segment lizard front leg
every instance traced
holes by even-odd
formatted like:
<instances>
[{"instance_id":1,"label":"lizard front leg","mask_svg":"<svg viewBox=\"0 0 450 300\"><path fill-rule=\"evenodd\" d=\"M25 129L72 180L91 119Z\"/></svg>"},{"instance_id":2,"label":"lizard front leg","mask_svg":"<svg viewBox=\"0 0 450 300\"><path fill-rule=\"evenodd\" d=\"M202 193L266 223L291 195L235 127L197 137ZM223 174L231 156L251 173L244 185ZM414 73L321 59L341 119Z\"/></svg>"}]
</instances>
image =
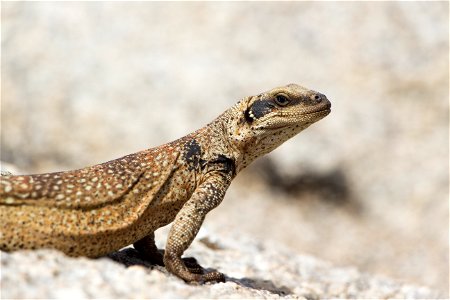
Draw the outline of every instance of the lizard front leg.
<instances>
[{"instance_id":1,"label":"lizard front leg","mask_svg":"<svg viewBox=\"0 0 450 300\"><path fill-rule=\"evenodd\" d=\"M181 257L183 253L189 246L195 237L199 230L207 213L218 205L222 200L231 181L231 175L220 172L209 173L208 178L197 188L192 196L184 205L177 215L169 233L164 258L165 265L168 271L188 282L197 282L201 283L211 281L225 281L224 274L217 272L211 272L204 274L196 274L190 271L183 261Z\"/></svg>"}]
</instances>

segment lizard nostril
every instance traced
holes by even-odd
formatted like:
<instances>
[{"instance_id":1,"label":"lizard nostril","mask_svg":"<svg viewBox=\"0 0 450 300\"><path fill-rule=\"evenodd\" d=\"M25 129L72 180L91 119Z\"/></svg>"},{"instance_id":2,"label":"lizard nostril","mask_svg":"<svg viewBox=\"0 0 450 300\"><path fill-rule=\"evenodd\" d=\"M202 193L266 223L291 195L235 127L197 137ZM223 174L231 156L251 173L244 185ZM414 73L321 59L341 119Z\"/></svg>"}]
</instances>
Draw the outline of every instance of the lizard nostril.
<instances>
[{"instance_id":1,"label":"lizard nostril","mask_svg":"<svg viewBox=\"0 0 450 300\"><path fill-rule=\"evenodd\" d=\"M318 102L321 102L323 99L321 95L317 94L314 96L314 100Z\"/></svg>"}]
</instances>

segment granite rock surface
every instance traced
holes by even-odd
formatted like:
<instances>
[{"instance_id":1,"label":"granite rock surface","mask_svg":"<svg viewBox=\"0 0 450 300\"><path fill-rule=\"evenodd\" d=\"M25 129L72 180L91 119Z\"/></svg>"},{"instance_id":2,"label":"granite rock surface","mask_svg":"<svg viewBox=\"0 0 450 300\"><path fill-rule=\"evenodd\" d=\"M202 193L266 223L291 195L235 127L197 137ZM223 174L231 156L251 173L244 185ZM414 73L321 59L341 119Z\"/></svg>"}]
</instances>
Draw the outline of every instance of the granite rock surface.
<instances>
[{"instance_id":1,"label":"granite rock surface","mask_svg":"<svg viewBox=\"0 0 450 300\"><path fill-rule=\"evenodd\" d=\"M386 278L362 273L353 267L338 268L329 263L310 256L297 254L293 251L275 244L264 245L242 235L224 238L204 230L186 254L196 257L200 263L206 267L214 267L226 274L226 283L199 285L188 284L168 273L163 267L151 265L140 257L133 248L126 248L99 259L72 258L54 250L21 251L13 253L1 252L1 298L46 298L69 299L96 298L216 298L239 299L245 298L272 299L313 299L344 298L348 299L363 298L381 299L392 298L411 299L438 298L441 294L428 288L405 284Z\"/></svg>"}]
</instances>

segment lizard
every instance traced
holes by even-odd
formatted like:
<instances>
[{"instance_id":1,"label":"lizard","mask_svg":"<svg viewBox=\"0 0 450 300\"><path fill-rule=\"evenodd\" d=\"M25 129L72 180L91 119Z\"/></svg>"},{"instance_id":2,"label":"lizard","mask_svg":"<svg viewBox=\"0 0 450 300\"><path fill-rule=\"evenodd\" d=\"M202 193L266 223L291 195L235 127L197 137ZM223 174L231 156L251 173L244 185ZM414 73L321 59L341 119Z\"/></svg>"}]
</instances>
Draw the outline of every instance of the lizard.
<instances>
[{"instance_id":1,"label":"lizard","mask_svg":"<svg viewBox=\"0 0 450 300\"><path fill-rule=\"evenodd\" d=\"M25 249L53 248L72 256L99 257L133 244L134 248L152 262L165 266L169 272L190 283L220 282L225 280L225 275L217 271L205 271L196 261L182 258L184 252L195 238L208 212L220 204L233 178L257 158L271 151L312 124L328 115L332 105L325 95L295 84L289 84L252 96L245 97L204 127L181 138L163 145L138 152L104 163L77 170L29 175L11 175L1 176L0 187L0 249L6 251ZM155 244L154 231L172 222L164 251L158 250Z\"/></svg>"}]
</instances>

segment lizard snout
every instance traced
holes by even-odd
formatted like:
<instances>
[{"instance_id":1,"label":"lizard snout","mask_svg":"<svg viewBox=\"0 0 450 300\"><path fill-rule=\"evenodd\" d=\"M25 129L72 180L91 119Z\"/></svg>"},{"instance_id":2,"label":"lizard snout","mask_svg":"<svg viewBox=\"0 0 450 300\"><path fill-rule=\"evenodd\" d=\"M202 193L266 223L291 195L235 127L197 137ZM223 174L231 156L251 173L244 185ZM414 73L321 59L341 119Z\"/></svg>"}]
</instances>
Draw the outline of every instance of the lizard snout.
<instances>
[{"instance_id":1,"label":"lizard snout","mask_svg":"<svg viewBox=\"0 0 450 300\"><path fill-rule=\"evenodd\" d=\"M328 102L329 104L329 101L325 95L320 93L316 93L314 94L310 97L312 101L314 101L316 103L324 102Z\"/></svg>"}]
</instances>

